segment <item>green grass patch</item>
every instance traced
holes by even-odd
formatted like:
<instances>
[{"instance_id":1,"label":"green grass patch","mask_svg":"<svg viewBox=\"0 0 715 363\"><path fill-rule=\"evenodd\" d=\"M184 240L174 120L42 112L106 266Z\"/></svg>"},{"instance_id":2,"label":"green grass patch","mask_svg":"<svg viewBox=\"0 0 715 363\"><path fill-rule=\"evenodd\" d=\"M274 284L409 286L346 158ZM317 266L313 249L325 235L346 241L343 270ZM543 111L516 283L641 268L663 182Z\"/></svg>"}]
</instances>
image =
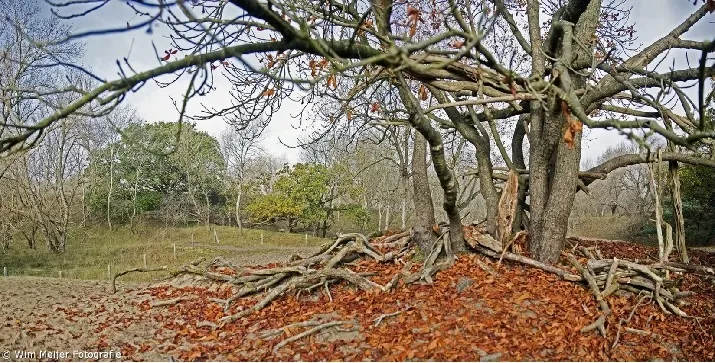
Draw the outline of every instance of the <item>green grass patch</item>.
<instances>
[{"instance_id":1,"label":"green grass patch","mask_svg":"<svg viewBox=\"0 0 715 363\"><path fill-rule=\"evenodd\" d=\"M179 228L172 227L140 226L135 235L126 227L120 227L110 232L106 227L90 227L78 229L71 234L64 253L53 253L39 241L36 249L31 249L18 241L11 244L9 249L0 253L0 269L6 266L9 276L30 276L59 277L61 270L63 278L69 278L91 280L108 280L108 265L114 273L137 267L143 267L145 253L148 268L166 266L170 269L178 268L201 257L211 259L217 256L224 256L228 258L251 256L266 253L281 253L281 248L290 247L300 248L319 246L328 240L308 235L306 244L305 235L248 229L243 229L243 235L239 235L237 227L214 226L220 243L215 242L213 230L203 226ZM122 281L148 281L167 275L161 272L148 274L132 274L122 277ZM261 244L261 234L263 234L263 244ZM174 255L174 245L176 245L176 255Z\"/></svg>"}]
</instances>

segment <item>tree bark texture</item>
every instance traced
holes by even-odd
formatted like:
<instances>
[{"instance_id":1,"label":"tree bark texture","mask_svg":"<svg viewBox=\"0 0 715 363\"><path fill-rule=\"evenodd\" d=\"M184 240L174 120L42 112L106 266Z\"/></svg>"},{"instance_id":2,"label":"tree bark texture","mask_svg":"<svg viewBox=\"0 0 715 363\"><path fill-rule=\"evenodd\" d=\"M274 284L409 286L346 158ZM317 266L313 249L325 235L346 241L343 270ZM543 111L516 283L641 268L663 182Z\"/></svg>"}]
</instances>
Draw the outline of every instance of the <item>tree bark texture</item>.
<instances>
[{"instance_id":1,"label":"tree bark texture","mask_svg":"<svg viewBox=\"0 0 715 363\"><path fill-rule=\"evenodd\" d=\"M415 133L415 138L413 146L412 163L412 173L413 185L415 222L413 226L414 233L412 237L421 252L426 256L430 252L435 241L431 227L435 224L434 209L428 178L427 153L426 149L427 143L424 137L419 133Z\"/></svg>"},{"instance_id":2,"label":"tree bark texture","mask_svg":"<svg viewBox=\"0 0 715 363\"><path fill-rule=\"evenodd\" d=\"M530 249L532 254L537 260L548 263L556 262L565 244L568 222L577 187L579 166L581 155L581 132L576 132L572 135L572 145L567 144L564 140L564 132L570 125L572 116L562 109L561 100L557 99L545 104L533 100L530 104L530 128L529 132L530 152L530 186L531 236ZM558 78L556 82L567 92L586 87L586 78L570 70L569 66L574 59L591 59L593 52L593 36L600 14L601 0L581 2L583 6L568 6L559 25L560 33L555 31L556 41L546 45L548 53L552 44L557 44L553 54L558 60L554 66ZM539 34L538 1L529 1L527 6L532 44L532 73L545 74L545 61L541 48ZM580 44L588 45L586 49L577 43L577 39Z\"/></svg>"}]
</instances>

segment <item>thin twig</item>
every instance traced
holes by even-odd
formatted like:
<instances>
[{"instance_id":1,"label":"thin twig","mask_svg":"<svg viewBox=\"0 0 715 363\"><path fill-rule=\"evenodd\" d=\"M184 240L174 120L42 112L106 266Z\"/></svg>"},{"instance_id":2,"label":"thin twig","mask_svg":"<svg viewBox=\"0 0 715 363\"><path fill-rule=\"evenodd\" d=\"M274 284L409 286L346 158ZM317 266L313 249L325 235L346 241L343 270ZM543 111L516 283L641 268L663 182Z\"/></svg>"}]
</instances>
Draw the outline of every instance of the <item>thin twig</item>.
<instances>
[{"instance_id":1,"label":"thin twig","mask_svg":"<svg viewBox=\"0 0 715 363\"><path fill-rule=\"evenodd\" d=\"M290 331L290 329L300 327L310 327L320 325L320 322L312 320L308 320L310 321L305 321L297 323L290 324L277 329L267 331L260 335L260 339L266 339L272 337L272 336L281 334L285 332L286 333Z\"/></svg>"},{"instance_id":2,"label":"thin twig","mask_svg":"<svg viewBox=\"0 0 715 363\"><path fill-rule=\"evenodd\" d=\"M188 297L179 297L175 298L161 301L154 301L150 303L151 308L152 307L160 307L172 305L176 304L189 299Z\"/></svg>"},{"instance_id":3,"label":"thin twig","mask_svg":"<svg viewBox=\"0 0 715 363\"><path fill-rule=\"evenodd\" d=\"M326 280L324 284L325 290L328 296L331 303L333 302L333 299L328 286L328 281Z\"/></svg>"},{"instance_id":4,"label":"thin twig","mask_svg":"<svg viewBox=\"0 0 715 363\"><path fill-rule=\"evenodd\" d=\"M351 322L349 321L338 321L326 323L316 326L301 333L288 338L280 342L274 347L273 351L276 352L281 348L290 343L296 341L305 337L316 333L324 329L336 326L346 324Z\"/></svg>"},{"instance_id":5,"label":"thin twig","mask_svg":"<svg viewBox=\"0 0 715 363\"><path fill-rule=\"evenodd\" d=\"M617 331L616 337L612 346L611 349L615 349L619 341L621 332L622 325L625 323L629 323L638 307L646 298L651 298L652 300L652 297L645 295L647 296L641 296L632 310L629 315L627 319L620 319L619 324ZM641 294L640 292L639 295Z\"/></svg>"},{"instance_id":6,"label":"thin twig","mask_svg":"<svg viewBox=\"0 0 715 363\"><path fill-rule=\"evenodd\" d=\"M124 271L113 275L111 280L112 284L112 292L113 294L117 292L116 285L116 279L129 273L138 272L153 272L164 271L168 270L167 266L163 266L159 268L135 268Z\"/></svg>"},{"instance_id":7,"label":"thin twig","mask_svg":"<svg viewBox=\"0 0 715 363\"><path fill-rule=\"evenodd\" d=\"M394 313L383 314L374 319L373 318L374 323L373 327L377 327L383 320L387 318L396 316L407 310L399 310L401 311L392 312Z\"/></svg>"}]
</instances>

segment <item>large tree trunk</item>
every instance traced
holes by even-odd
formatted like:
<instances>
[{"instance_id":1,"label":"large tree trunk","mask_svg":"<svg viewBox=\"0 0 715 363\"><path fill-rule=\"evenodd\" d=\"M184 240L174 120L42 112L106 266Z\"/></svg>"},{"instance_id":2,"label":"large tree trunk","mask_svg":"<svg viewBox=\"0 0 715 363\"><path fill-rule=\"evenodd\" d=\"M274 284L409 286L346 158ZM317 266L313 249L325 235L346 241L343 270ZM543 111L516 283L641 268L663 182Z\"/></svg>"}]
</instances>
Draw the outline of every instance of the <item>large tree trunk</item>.
<instances>
[{"instance_id":1,"label":"large tree trunk","mask_svg":"<svg viewBox=\"0 0 715 363\"><path fill-rule=\"evenodd\" d=\"M407 201L409 184L406 180L402 182L403 186L403 196L401 202L401 229L404 230L406 229L407 213Z\"/></svg>"},{"instance_id":2,"label":"large tree trunk","mask_svg":"<svg viewBox=\"0 0 715 363\"><path fill-rule=\"evenodd\" d=\"M320 229L320 237L325 238L326 238L327 232L328 227L327 220L323 220Z\"/></svg>"},{"instance_id":3,"label":"large tree trunk","mask_svg":"<svg viewBox=\"0 0 715 363\"><path fill-rule=\"evenodd\" d=\"M326 213L325 219L322 222L320 228L321 238L326 238L328 230L331 227L330 222L332 219L332 212L333 214L332 206L330 206Z\"/></svg>"},{"instance_id":4,"label":"large tree trunk","mask_svg":"<svg viewBox=\"0 0 715 363\"><path fill-rule=\"evenodd\" d=\"M480 147L475 144L477 163L478 175L480 186L480 191L485 201L487 222L486 225L487 231L492 237L497 238L497 219L499 199L500 195L497 191L493 179L493 166L492 166L490 149L484 146Z\"/></svg>"},{"instance_id":5,"label":"large tree trunk","mask_svg":"<svg viewBox=\"0 0 715 363\"><path fill-rule=\"evenodd\" d=\"M678 252L681 262L685 263L689 263L689 258L686 247L685 232L685 226L681 193L681 187L679 175L679 166L678 161L672 160L668 162L668 181L670 188L675 221L675 247ZM675 153L678 151L676 146L673 142L669 141L667 145L668 152ZM673 131L672 122L667 118L664 119L666 127L669 131Z\"/></svg>"},{"instance_id":6,"label":"large tree trunk","mask_svg":"<svg viewBox=\"0 0 715 363\"><path fill-rule=\"evenodd\" d=\"M432 227L435 223L434 208L431 192L428 179L428 169L426 155L426 150L427 144L425 138L419 133L415 133L415 140L413 145L412 166L415 222L413 226L413 239L421 252L426 256L431 250L435 240L433 236Z\"/></svg>"},{"instance_id":7,"label":"large tree trunk","mask_svg":"<svg viewBox=\"0 0 715 363\"><path fill-rule=\"evenodd\" d=\"M408 202L409 192L411 185L410 186L409 160L409 155L411 134L411 129L405 129L403 135L401 148L400 167L400 180L401 182L403 195L401 207L401 226L402 230L406 229L407 222ZM433 205L431 201L429 205ZM431 193L430 198L431 200Z\"/></svg>"},{"instance_id":8,"label":"large tree trunk","mask_svg":"<svg viewBox=\"0 0 715 363\"><path fill-rule=\"evenodd\" d=\"M542 104L533 100L530 104L530 114L531 118L529 134L530 148L530 186L531 236L530 250L533 256L541 262L552 263L557 260L565 244L568 222L576 191L581 153L581 132L572 133L572 145L567 145L564 139L564 132L574 120L570 120L571 116L562 111L561 100L557 99L555 103L548 105L548 110L544 111ZM590 59L593 54L593 36L600 14L601 0L591 0L582 14L569 14L570 20L577 20L575 27L562 21L562 32L557 41L557 48L553 50L558 60L554 67L559 75L556 81L572 98L571 90L584 88L587 84L585 77L570 70L570 64L575 59ZM540 39L538 13L538 1L529 1L527 7L532 45L532 71L540 75L545 73L545 60Z\"/></svg>"},{"instance_id":9,"label":"large tree trunk","mask_svg":"<svg viewBox=\"0 0 715 363\"><path fill-rule=\"evenodd\" d=\"M554 157L547 159L539 151L532 147L530 170L530 184L531 236L530 249L533 256L541 262L552 263L557 260L565 244L569 216L575 195L577 183L577 175L580 157L580 133L572 151L563 143L559 143Z\"/></svg>"},{"instance_id":10,"label":"large tree trunk","mask_svg":"<svg viewBox=\"0 0 715 363\"><path fill-rule=\"evenodd\" d=\"M390 222L391 208L390 203L389 205L388 203L387 208L385 215L385 231L388 231L389 229Z\"/></svg>"}]
</instances>

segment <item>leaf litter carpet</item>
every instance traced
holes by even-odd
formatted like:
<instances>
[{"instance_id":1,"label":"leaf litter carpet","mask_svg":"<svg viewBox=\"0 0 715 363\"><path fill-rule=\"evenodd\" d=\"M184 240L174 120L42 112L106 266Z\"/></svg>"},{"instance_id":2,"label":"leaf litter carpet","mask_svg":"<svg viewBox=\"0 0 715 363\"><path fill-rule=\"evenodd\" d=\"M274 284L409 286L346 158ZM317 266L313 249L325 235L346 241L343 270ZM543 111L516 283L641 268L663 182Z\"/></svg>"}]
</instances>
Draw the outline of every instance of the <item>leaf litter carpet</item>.
<instances>
[{"instance_id":1,"label":"leaf litter carpet","mask_svg":"<svg viewBox=\"0 0 715 363\"><path fill-rule=\"evenodd\" d=\"M117 310L104 321L95 322L93 349L120 349L124 360L172 360L191 361L220 360L281 361L290 360L313 361L337 360L362 361L471 361L516 360L582 361L645 360L715 361L715 289L713 282L692 274L683 275L682 289L696 292L680 307L692 317L684 318L666 314L652 301L641 303L635 294L610 295L607 299L613 311L608 317L606 339L596 332L582 333L578 331L598 318L599 312L592 294L584 287L541 270L505 261L498 265L496 261L476 254L460 255L454 267L438 272L432 285L400 285L391 292L369 293L343 283L318 289L312 294L285 294L263 309L231 323L219 324L220 318L251 307L261 296L237 299L227 313L220 301L230 298L234 292L229 284L178 284L156 286L118 293L133 297L134 309ZM643 259L658 253L652 248L633 244L580 240L581 244L597 245L605 257ZM402 269L403 265L363 260L348 266L355 272L375 273L370 279L383 285ZM55 312L70 321L93 315L96 311L77 309L68 304ZM121 339L121 332L139 325L152 325L153 329L141 339ZM694 264L715 265L715 254L691 250ZM336 321L332 326L307 335L313 326ZM156 302L173 301L165 306L156 306ZM477 259L492 269L482 269ZM103 305L97 311L108 309Z\"/></svg>"}]
</instances>

